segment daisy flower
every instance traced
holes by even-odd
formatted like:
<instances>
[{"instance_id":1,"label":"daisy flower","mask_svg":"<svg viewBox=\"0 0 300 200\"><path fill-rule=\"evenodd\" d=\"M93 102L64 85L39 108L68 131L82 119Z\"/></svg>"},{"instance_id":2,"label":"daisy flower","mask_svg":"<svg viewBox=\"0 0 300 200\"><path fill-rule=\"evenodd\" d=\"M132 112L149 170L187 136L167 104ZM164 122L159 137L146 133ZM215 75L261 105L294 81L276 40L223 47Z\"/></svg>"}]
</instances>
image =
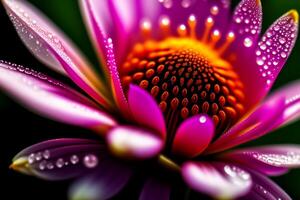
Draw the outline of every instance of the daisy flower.
<instances>
[{"instance_id":1,"label":"daisy flower","mask_svg":"<svg viewBox=\"0 0 300 200\"><path fill-rule=\"evenodd\" d=\"M149 1L131 0L80 0L82 13L102 67L103 76L99 76L72 42L52 23L40 12L26 1L10 0L1 0L20 37L33 55L46 65L70 78L81 90L77 91L69 86L32 69L4 61L0 62L0 87L27 108L39 114L58 121L89 129L100 136L98 140L78 138L63 138L46 141L30 146L15 156L11 168L26 174L50 180L77 178L70 191L70 199L109 199L120 191L141 168L148 176L140 193L140 200L155 199L169 199L171 196L173 175L195 191L219 199L245 198L254 199L291 199L288 195L267 177L286 173L289 169L300 167L300 147L293 145L278 145L229 150L232 148L262 136L295 120L300 116L300 82L295 82L266 97L289 55L296 41L298 26L298 13L294 9L281 16L261 37L262 11L260 0L242 0L233 13L230 13L230 0L153 0Z\"/></svg>"}]
</instances>

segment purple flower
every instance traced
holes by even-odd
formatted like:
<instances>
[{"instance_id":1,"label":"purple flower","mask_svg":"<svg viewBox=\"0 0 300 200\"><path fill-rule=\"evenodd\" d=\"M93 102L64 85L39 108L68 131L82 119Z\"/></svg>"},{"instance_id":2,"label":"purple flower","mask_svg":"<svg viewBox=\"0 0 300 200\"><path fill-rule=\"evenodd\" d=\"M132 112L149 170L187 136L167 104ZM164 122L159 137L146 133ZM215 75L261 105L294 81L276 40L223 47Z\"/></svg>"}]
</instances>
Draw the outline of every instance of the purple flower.
<instances>
[{"instance_id":1,"label":"purple flower","mask_svg":"<svg viewBox=\"0 0 300 200\"><path fill-rule=\"evenodd\" d=\"M53 25L46 17L25 1L2 0L6 10L18 33L25 44L40 61L57 71L67 76L84 91L87 97L62 83L29 68L3 61L0 65L0 87L23 104L27 108L51 119L89 129L100 135L104 140L77 139L71 138L49 140L32 146L20 152L13 160L12 168L23 173L46 179L55 180L80 177L71 189L70 197L74 199L107 199L118 193L129 181L138 165L148 165L146 173L150 175L141 192L140 199L169 199L171 190L171 183L158 180L155 171L164 168L180 175L186 184L194 190L221 199L237 198L247 194L248 199L291 199L286 193L266 177L286 173L289 169L300 167L300 146L281 145L226 151L236 146L258 138L297 119L300 115L300 83L296 82L266 97L290 53L296 40L298 25L298 14L294 9L280 18L260 37L262 12L260 0L242 0L230 18L230 0L190 0L174 1L170 0L148 1L84 0L80 1L83 15L91 37L101 61L104 78L100 78L92 69L89 63L66 36Z\"/></svg>"}]
</instances>

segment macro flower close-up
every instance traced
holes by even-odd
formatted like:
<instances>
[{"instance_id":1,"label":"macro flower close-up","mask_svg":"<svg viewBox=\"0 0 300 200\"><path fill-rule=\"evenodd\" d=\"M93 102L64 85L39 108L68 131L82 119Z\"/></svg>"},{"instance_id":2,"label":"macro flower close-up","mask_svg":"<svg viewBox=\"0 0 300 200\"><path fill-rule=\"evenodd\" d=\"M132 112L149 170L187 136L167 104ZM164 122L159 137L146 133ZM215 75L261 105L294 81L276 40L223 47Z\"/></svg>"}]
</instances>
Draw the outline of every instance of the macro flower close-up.
<instances>
[{"instance_id":1,"label":"macro flower close-up","mask_svg":"<svg viewBox=\"0 0 300 200\"><path fill-rule=\"evenodd\" d=\"M246 144L294 122L300 117L300 81L294 80L284 86L271 90L297 42L299 17L296 9L289 10L275 21L266 30L262 31L264 0L241 0L233 7L229 0L78 0L78 6L97 58L96 65L47 17L32 4L24 0L1 0L2 4L20 39L41 65L52 69L49 76L30 66L21 65L18 60L0 59L0 90L28 110L47 119L45 129L53 125L53 121L73 127L72 134L56 138L54 133L23 149L19 146L14 147L21 150L12 160L9 170L52 182L71 180L69 190L65 192L70 200L121 199L160 200L177 199L293 199L270 178L288 173L291 169L300 168L300 141L293 140L288 144L282 143L252 146ZM80 135L75 134L77 127L88 131ZM119 196L127 190L126 197ZM27 134L25 129L19 134Z\"/></svg>"}]
</instances>

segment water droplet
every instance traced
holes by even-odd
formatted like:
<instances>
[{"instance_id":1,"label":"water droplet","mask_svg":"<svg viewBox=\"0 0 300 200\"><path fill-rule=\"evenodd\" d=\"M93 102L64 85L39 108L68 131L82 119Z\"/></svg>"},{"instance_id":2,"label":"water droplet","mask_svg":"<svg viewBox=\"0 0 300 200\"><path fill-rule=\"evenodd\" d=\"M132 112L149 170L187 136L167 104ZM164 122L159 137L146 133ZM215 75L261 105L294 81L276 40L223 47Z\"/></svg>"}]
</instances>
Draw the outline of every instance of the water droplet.
<instances>
[{"instance_id":1,"label":"water droplet","mask_svg":"<svg viewBox=\"0 0 300 200\"><path fill-rule=\"evenodd\" d=\"M52 168L53 170L54 166L50 161L48 164L47 162L47 169L51 170Z\"/></svg>"},{"instance_id":2,"label":"water droplet","mask_svg":"<svg viewBox=\"0 0 300 200\"><path fill-rule=\"evenodd\" d=\"M182 0L181 4L183 8L187 8L191 6L191 0Z\"/></svg>"},{"instance_id":3,"label":"water droplet","mask_svg":"<svg viewBox=\"0 0 300 200\"><path fill-rule=\"evenodd\" d=\"M282 58L286 58L287 56L288 55L284 52L283 52L280 54Z\"/></svg>"},{"instance_id":4,"label":"water droplet","mask_svg":"<svg viewBox=\"0 0 300 200\"><path fill-rule=\"evenodd\" d=\"M44 160L45 159L49 159L50 157L50 151L49 150L45 150L43 153Z\"/></svg>"},{"instance_id":5,"label":"water droplet","mask_svg":"<svg viewBox=\"0 0 300 200\"><path fill-rule=\"evenodd\" d=\"M98 159L95 155L91 154L87 155L86 155L83 160L84 165L88 168L93 168L97 166L98 164Z\"/></svg>"},{"instance_id":6,"label":"water droplet","mask_svg":"<svg viewBox=\"0 0 300 200\"><path fill-rule=\"evenodd\" d=\"M251 39L249 38L245 38L244 41L244 46L247 47L251 47L253 43Z\"/></svg>"},{"instance_id":7,"label":"water droplet","mask_svg":"<svg viewBox=\"0 0 300 200\"><path fill-rule=\"evenodd\" d=\"M72 155L70 159L70 162L73 164L77 164L79 161L79 159L77 155Z\"/></svg>"},{"instance_id":8,"label":"water droplet","mask_svg":"<svg viewBox=\"0 0 300 200\"><path fill-rule=\"evenodd\" d=\"M284 44L286 41L286 39L284 38L280 38L279 40L280 44Z\"/></svg>"},{"instance_id":9,"label":"water droplet","mask_svg":"<svg viewBox=\"0 0 300 200\"><path fill-rule=\"evenodd\" d=\"M40 170L44 170L46 168L47 162L45 160L43 161L39 164L39 168Z\"/></svg>"},{"instance_id":10,"label":"water droplet","mask_svg":"<svg viewBox=\"0 0 300 200\"><path fill-rule=\"evenodd\" d=\"M56 161L56 165L58 168L62 168L64 165L64 160L61 158L60 158Z\"/></svg>"},{"instance_id":11,"label":"water droplet","mask_svg":"<svg viewBox=\"0 0 300 200\"><path fill-rule=\"evenodd\" d=\"M257 61L258 66L259 64L260 66L264 64L264 62L261 58L257 58L256 63Z\"/></svg>"},{"instance_id":12,"label":"water droplet","mask_svg":"<svg viewBox=\"0 0 300 200\"><path fill-rule=\"evenodd\" d=\"M212 6L210 10L211 14L216 15L219 13L219 8L217 6L213 6L213 8Z\"/></svg>"},{"instance_id":13,"label":"water droplet","mask_svg":"<svg viewBox=\"0 0 300 200\"><path fill-rule=\"evenodd\" d=\"M28 158L28 163L30 164L34 163L35 159L35 154L33 153L29 155Z\"/></svg>"},{"instance_id":14,"label":"water droplet","mask_svg":"<svg viewBox=\"0 0 300 200\"><path fill-rule=\"evenodd\" d=\"M42 158L42 154L43 153L40 152L36 153L35 158L36 161L40 161Z\"/></svg>"}]
</instances>

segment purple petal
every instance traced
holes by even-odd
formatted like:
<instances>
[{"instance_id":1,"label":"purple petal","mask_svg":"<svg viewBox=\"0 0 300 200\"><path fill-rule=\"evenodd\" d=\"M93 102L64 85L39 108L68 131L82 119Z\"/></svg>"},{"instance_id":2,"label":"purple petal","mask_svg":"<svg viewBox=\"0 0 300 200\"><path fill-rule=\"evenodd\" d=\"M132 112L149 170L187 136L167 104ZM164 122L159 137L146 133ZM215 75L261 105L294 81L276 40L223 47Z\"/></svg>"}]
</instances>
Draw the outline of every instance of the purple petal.
<instances>
[{"instance_id":1,"label":"purple petal","mask_svg":"<svg viewBox=\"0 0 300 200\"><path fill-rule=\"evenodd\" d=\"M288 168L300 168L300 147L291 145L277 145L279 146L274 146L258 147L242 149L234 151L221 156L222 158L230 161L234 161L239 163L252 169L258 171L267 175L279 175L288 171Z\"/></svg>"},{"instance_id":2,"label":"purple petal","mask_svg":"<svg viewBox=\"0 0 300 200\"><path fill-rule=\"evenodd\" d=\"M66 36L60 31L42 14L31 5L25 1L4 0L3 3L9 16L22 40L33 53L33 54L43 62L48 65L59 71L65 71L74 82L96 100L104 106L108 107L109 103L100 90L104 91L105 88L100 81L100 78L95 75L88 63Z\"/></svg>"},{"instance_id":3,"label":"purple petal","mask_svg":"<svg viewBox=\"0 0 300 200\"><path fill-rule=\"evenodd\" d=\"M162 113L156 102L151 95L147 93L148 92L139 87L134 85L130 85L129 91L128 94L128 101L130 109L130 110L135 121L140 124L147 127L147 128L154 129L164 140L166 137L166 130L164 118Z\"/></svg>"},{"instance_id":4,"label":"purple petal","mask_svg":"<svg viewBox=\"0 0 300 200\"><path fill-rule=\"evenodd\" d=\"M73 139L58 139L50 140L36 144L25 149L16 155L13 160L12 168L23 173L45 179L52 180L59 180L72 178L88 172L95 168L102 157L105 155L104 150L104 145L97 142L93 140L81 139Z\"/></svg>"},{"instance_id":5,"label":"purple petal","mask_svg":"<svg viewBox=\"0 0 300 200\"><path fill-rule=\"evenodd\" d=\"M219 199L230 199L242 196L244 195L251 189L252 183L251 177L249 173L235 166L225 164L221 163L210 163L192 162L188 162L183 165L182 170L182 174L183 178L188 185L193 189L199 192L204 193Z\"/></svg>"},{"instance_id":6,"label":"purple petal","mask_svg":"<svg viewBox=\"0 0 300 200\"><path fill-rule=\"evenodd\" d=\"M266 134L270 131L270 128L274 126L274 124L278 118L282 113L284 109L284 100L281 96L280 98L276 98L270 99L263 103L255 110L248 116L246 118L235 125L220 137L213 143L207 149L206 153L214 153L222 151L244 143L253 140Z\"/></svg>"},{"instance_id":7,"label":"purple petal","mask_svg":"<svg viewBox=\"0 0 300 200\"><path fill-rule=\"evenodd\" d=\"M71 187L69 195L70 199L82 199L97 200L101 199L102 200L109 199L115 195L120 192L127 183L132 175L132 171L129 167L117 162L107 159L108 160L103 160L95 172L84 178L78 181Z\"/></svg>"},{"instance_id":8,"label":"purple petal","mask_svg":"<svg viewBox=\"0 0 300 200\"><path fill-rule=\"evenodd\" d=\"M190 118L184 121L179 127L176 133L173 143L172 149L173 153L188 157L194 157L198 155L205 150L211 141L214 135L214 124L212 120L208 117L204 115L198 115Z\"/></svg>"},{"instance_id":9,"label":"purple petal","mask_svg":"<svg viewBox=\"0 0 300 200\"><path fill-rule=\"evenodd\" d=\"M139 200L168 200L170 199L171 189L170 185L153 178L149 178L143 187Z\"/></svg>"},{"instance_id":10,"label":"purple petal","mask_svg":"<svg viewBox=\"0 0 300 200\"><path fill-rule=\"evenodd\" d=\"M132 7L134 5L132 1L111 1L105 0L101 1L95 0L80 0L82 12L84 17L91 37L95 47L100 54L100 56L104 61L107 59L106 54L105 42L108 38L112 38L114 42L118 45L114 48L116 48L117 56L117 61L119 65L118 59L120 54L126 49L126 43L129 41L125 38L128 36L128 29L132 27L132 21L135 17ZM104 69L108 72L109 70L108 68Z\"/></svg>"},{"instance_id":11,"label":"purple petal","mask_svg":"<svg viewBox=\"0 0 300 200\"><path fill-rule=\"evenodd\" d=\"M164 145L163 141L160 137L149 131L132 127L118 126L120 127L113 128L107 135L107 141L112 152L118 156L131 158L138 159L145 159L153 157L157 155L162 149Z\"/></svg>"},{"instance_id":12,"label":"purple petal","mask_svg":"<svg viewBox=\"0 0 300 200\"><path fill-rule=\"evenodd\" d=\"M235 34L235 38L233 42L225 53L225 57L232 63L234 68L240 77L241 80L244 84L244 89L246 97L246 102L244 103L247 110L257 103L261 98L261 96L257 94L257 84L247 84L248 82L256 83L256 80L260 78L261 75L255 70L253 70L253 66L256 65L255 60L255 49L261 29L262 25L262 8L260 0L242 0L235 10L232 19L231 25L228 31Z\"/></svg>"},{"instance_id":13,"label":"purple petal","mask_svg":"<svg viewBox=\"0 0 300 200\"><path fill-rule=\"evenodd\" d=\"M106 41L107 59L107 65L109 69L111 79L111 83L113 96L117 105L124 116L124 117L128 117L130 115L129 112L129 106L126 98L124 92L120 79L119 74L117 67L116 61L115 60L113 44L111 38L110 38Z\"/></svg>"},{"instance_id":14,"label":"purple petal","mask_svg":"<svg viewBox=\"0 0 300 200\"><path fill-rule=\"evenodd\" d=\"M274 123L273 127L269 128L272 130L286 125L300 118L300 81L296 81L292 83L291 83L284 87L279 89L279 90L272 94L268 99L280 98L281 97L285 99L285 102L284 109L280 116L278 116L278 117Z\"/></svg>"},{"instance_id":15,"label":"purple petal","mask_svg":"<svg viewBox=\"0 0 300 200\"><path fill-rule=\"evenodd\" d=\"M244 197L241 199L254 200L252 199L263 200L279 200L277 199L286 200L291 200L291 199L288 194L277 185L271 180L268 178L256 172L252 171L251 172L251 176L253 180L253 185L251 191Z\"/></svg>"},{"instance_id":16,"label":"purple petal","mask_svg":"<svg viewBox=\"0 0 300 200\"><path fill-rule=\"evenodd\" d=\"M263 94L267 94L285 63L294 46L297 37L298 29L298 14L296 10L292 10L287 13L278 19L266 32L259 43L256 52L256 56L257 70L261 71L261 75L260 77L264 80L264 84L260 86L265 90Z\"/></svg>"},{"instance_id":17,"label":"purple petal","mask_svg":"<svg viewBox=\"0 0 300 200\"><path fill-rule=\"evenodd\" d=\"M13 64L0 62L0 88L5 90L6 92L19 101L30 110L37 112L39 114L61 122L84 127L87 128L100 129L111 126L114 126L116 123L110 116L103 112L92 102L72 89L65 86L61 83L42 74L28 68Z\"/></svg>"}]
</instances>

